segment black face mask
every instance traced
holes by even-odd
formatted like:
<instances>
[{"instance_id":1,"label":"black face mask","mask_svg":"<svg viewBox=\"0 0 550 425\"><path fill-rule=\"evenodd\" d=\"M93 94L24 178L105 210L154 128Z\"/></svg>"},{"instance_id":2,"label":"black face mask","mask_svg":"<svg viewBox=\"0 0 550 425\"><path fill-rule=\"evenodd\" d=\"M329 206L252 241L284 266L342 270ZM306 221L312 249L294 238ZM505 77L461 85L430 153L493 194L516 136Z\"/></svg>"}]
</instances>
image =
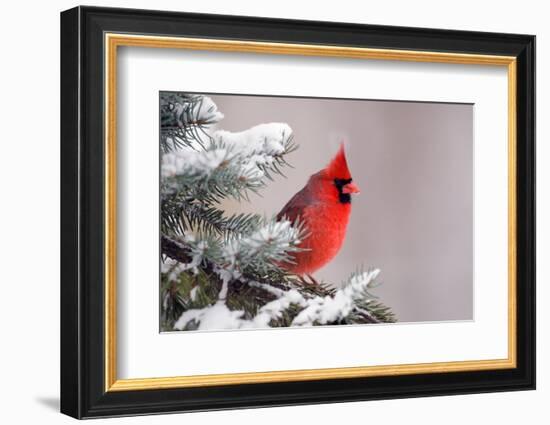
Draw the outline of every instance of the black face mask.
<instances>
[{"instance_id":1,"label":"black face mask","mask_svg":"<svg viewBox=\"0 0 550 425\"><path fill-rule=\"evenodd\" d=\"M351 179L334 179L334 183L338 190L339 194L339 201L344 204L349 203L351 203L351 194L347 193L343 193L343 187L347 184L351 183L353 179L349 178Z\"/></svg>"}]
</instances>

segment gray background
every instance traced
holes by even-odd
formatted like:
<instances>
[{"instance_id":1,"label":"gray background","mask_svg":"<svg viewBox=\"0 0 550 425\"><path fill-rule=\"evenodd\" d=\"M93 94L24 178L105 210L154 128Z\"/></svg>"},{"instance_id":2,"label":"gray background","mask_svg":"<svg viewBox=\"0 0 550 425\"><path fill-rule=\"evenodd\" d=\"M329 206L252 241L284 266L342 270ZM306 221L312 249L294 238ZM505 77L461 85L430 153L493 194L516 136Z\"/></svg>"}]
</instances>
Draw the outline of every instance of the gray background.
<instances>
[{"instance_id":1,"label":"gray background","mask_svg":"<svg viewBox=\"0 0 550 425\"><path fill-rule=\"evenodd\" d=\"M224 207L227 211L249 211L272 215L277 213L292 195L303 187L309 176L324 167L335 153L341 140L345 140L348 162L353 178L362 191L353 199L351 216L346 239L340 252L334 260L314 274L316 278L338 285L360 266L381 268L381 285L373 291L386 304L391 306L400 321L432 321L473 319L473 105L328 99L210 95L226 117L217 125L221 129L238 132L264 122L285 122L291 126L299 149L287 158L295 168L285 168L286 178L278 178L262 191L262 197L252 195L251 203L228 202Z\"/></svg>"}]
</instances>

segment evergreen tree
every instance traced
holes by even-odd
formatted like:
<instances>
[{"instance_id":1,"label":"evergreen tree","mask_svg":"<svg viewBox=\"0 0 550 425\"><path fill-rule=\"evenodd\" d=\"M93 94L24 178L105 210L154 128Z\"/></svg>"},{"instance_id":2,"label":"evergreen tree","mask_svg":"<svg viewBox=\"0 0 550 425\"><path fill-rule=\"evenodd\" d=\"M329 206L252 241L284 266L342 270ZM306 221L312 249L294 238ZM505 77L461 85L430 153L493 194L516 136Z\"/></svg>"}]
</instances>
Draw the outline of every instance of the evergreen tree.
<instances>
[{"instance_id":1,"label":"evergreen tree","mask_svg":"<svg viewBox=\"0 0 550 425\"><path fill-rule=\"evenodd\" d=\"M161 327L163 331L181 330L373 323L395 321L394 314L371 294L379 270L356 271L338 289L327 283L309 282L284 270L280 265L293 260L292 254L300 250L299 243L308 233L299 222L279 221L256 214L225 214L220 205L225 198L247 201L250 195L261 191L287 164L286 157L297 148L290 126L280 123L262 124L240 133L221 131L212 132L212 127L224 117L208 96L163 92L160 99L161 199Z\"/></svg>"}]
</instances>

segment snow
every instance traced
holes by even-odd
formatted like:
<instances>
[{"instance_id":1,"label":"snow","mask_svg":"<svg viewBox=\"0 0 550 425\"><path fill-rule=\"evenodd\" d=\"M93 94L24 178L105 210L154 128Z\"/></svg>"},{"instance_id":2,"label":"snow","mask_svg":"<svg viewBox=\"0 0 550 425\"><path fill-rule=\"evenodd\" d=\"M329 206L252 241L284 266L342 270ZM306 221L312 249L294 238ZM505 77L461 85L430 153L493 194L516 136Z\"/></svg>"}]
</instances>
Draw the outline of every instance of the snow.
<instances>
[{"instance_id":1,"label":"snow","mask_svg":"<svg viewBox=\"0 0 550 425\"><path fill-rule=\"evenodd\" d=\"M253 287L261 288L267 291L276 296L280 297L284 295L286 291L282 289L274 287L271 285L251 280L247 281L248 285L249 285Z\"/></svg>"},{"instance_id":2,"label":"snow","mask_svg":"<svg viewBox=\"0 0 550 425\"><path fill-rule=\"evenodd\" d=\"M304 300L302 295L295 289L284 292L283 290L283 295L276 299L266 304L260 308L257 315L253 319L242 324L241 328L263 328L268 327L271 320L280 318L283 312L290 307L291 304L302 304Z\"/></svg>"},{"instance_id":3,"label":"snow","mask_svg":"<svg viewBox=\"0 0 550 425\"><path fill-rule=\"evenodd\" d=\"M182 263L167 257L161 264L161 272L164 274L168 274L167 279L169 281L177 281L181 273L190 269L195 275L198 274L198 268L203 260L205 251L208 249L208 243L205 241L199 241L196 245L191 247L192 257L190 263ZM189 235L186 239L187 243L194 241L194 237Z\"/></svg>"},{"instance_id":4,"label":"snow","mask_svg":"<svg viewBox=\"0 0 550 425\"><path fill-rule=\"evenodd\" d=\"M191 301L196 301L196 300L198 289L200 287L196 286L192 288L189 294Z\"/></svg>"},{"instance_id":5,"label":"snow","mask_svg":"<svg viewBox=\"0 0 550 425\"><path fill-rule=\"evenodd\" d=\"M317 297L307 300L305 307L293 320L292 326L310 326L315 323L324 324L342 319L350 313L355 306L355 302L359 297L363 295L368 288L374 281L380 272L379 268L373 270L353 275L345 286L341 288L331 297Z\"/></svg>"},{"instance_id":6,"label":"snow","mask_svg":"<svg viewBox=\"0 0 550 425\"><path fill-rule=\"evenodd\" d=\"M182 330L191 322L199 322L198 330L227 329L233 329L241 327L243 320L240 319L244 313L243 311L233 311L229 310L224 301L219 301L214 304L206 308L189 310L183 313L175 324L173 329Z\"/></svg>"},{"instance_id":7,"label":"snow","mask_svg":"<svg viewBox=\"0 0 550 425\"><path fill-rule=\"evenodd\" d=\"M238 148L239 152L244 156L248 156L257 161L264 161L266 156L273 156L283 154L286 145L292 136L292 129L287 123L273 123L266 123L260 124L240 132L231 132L223 130L216 131L213 135L214 140Z\"/></svg>"},{"instance_id":8,"label":"snow","mask_svg":"<svg viewBox=\"0 0 550 425\"><path fill-rule=\"evenodd\" d=\"M289 220L276 221L274 219L267 222L262 226L251 234L227 242L224 247L223 254L228 264L235 265L239 260L244 261L248 259L252 259L257 255L263 254L266 259L277 260L282 260L286 253L299 245L300 241L300 230L293 226Z\"/></svg>"},{"instance_id":9,"label":"snow","mask_svg":"<svg viewBox=\"0 0 550 425\"><path fill-rule=\"evenodd\" d=\"M192 119L192 122L201 122L201 124L207 123L207 125L214 124L224 118L224 115L218 110L217 106L210 97L201 95L193 98L194 102L184 103L177 103L173 105L173 111L178 119L178 125L182 127L188 123L189 119Z\"/></svg>"},{"instance_id":10,"label":"snow","mask_svg":"<svg viewBox=\"0 0 550 425\"><path fill-rule=\"evenodd\" d=\"M224 329L268 327L271 321L280 317L291 304L299 305L303 309L292 322L293 326L320 324L336 321L348 315L354 309L356 299L360 296L364 297L366 289L378 274L377 270L354 275L346 286L336 291L333 296L321 297L302 295L298 289L283 290L255 282L248 283L260 285L277 297L259 309L257 315L250 320L243 319L244 311L230 311L225 303L231 282L242 278L240 270L256 261L282 261L288 258L288 253L297 250L302 236L299 226L294 227L289 220L267 220L253 232L227 241L216 255L215 264L224 264L212 268L221 280L221 288L216 303L201 309L194 309L184 312L175 324L175 329L183 329L191 322L197 322L199 329ZM194 182L217 178L219 174L213 174L218 170L235 179L235 184L244 180L251 187L261 185L266 173L286 151L293 136L291 127L287 123L274 122L261 124L240 132L207 129L206 138L210 139L202 146L190 145L163 154L161 162L161 175L163 179L178 176L189 178ZM168 259L162 265L162 272L166 274L169 280L177 280L182 272L191 270L195 275L204 258L213 255L206 242L188 239L191 250L191 261L185 265ZM176 114L183 120L191 116L196 125L200 120L211 125L224 117L210 97L202 96L192 107L193 111L185 110L185 105L176 104ZM193 301L197 295L197 286L189 294Z\"/></svg>"},{"instance_id":11,"label":"snow","mask_svg":"<svg viewBox=\"0 0 550 425\"><path fill-rule=\"evenodd\" d=\"M239 268L251 261L257 260L261 256L266 260L281 260L289 249L298 244L299 230L293 227L291 223L286 220L279 222L272 219L250 235L229 240L223 245L222 254L224 267L215 267L214 272L219 276L222 281L222 285L217 299L222 300L226 299L230 283L235 280L241 278L241 274Z\"/></svg>"},{"instance_id":12,"label":"snow","mask_svg":"<svg viewBox=\"0 0 550 425\"><path fill-rule=\"evenodd\" d=\"M208 243L205 241L200 241L195 248L192 249L192 253L193 253L191 262L184 265L184 270L191 270L195 275L198 274L198 267L201 263L203 259L204 253L208 247Z\"/></svg>"},{"instance_id":13,"label":"snow","mask_svg":"<svg viewBox=\"0 0 550 425\"><path fill-rule=\"evenodd\" d=\"M307 298L296 289L284 290L254 281L248 281L249 286L260 287L270 292L277 297L260 308L256 316L249 320L242 318L245 312L229 310L223 298L219 297L217 302L205 308L189 310L183 313L173 327L177 330L182 330L192 321L199 322L198 330L267 328L272 320L280 318L284 311L293 304L304 308L294 319L291 326L312 326L316 324L325 324L343 319L354 309L356 300L363 297L366 291L373 283L380 271L376 269L370 271L355 274L349 280L346 286L336 291L333 296Z\"/></svg>"},{"instance_id":14,"label":"snow","mask_svg":"<svg viewBox=\"0 0 550 425\"><path fill-rule=\"evenodd\" d=\"M162 178L171 177L187 173L192 174L209 174L216 169L227 159L228 153L227 149L215 149L204 151L199 151L188 148L182 148L162 155L161 172Z\"/></svg>"},{"instance_id":15,"label":"snow","mask_svg":"<svg viewBox=\"0 0 550 425\"><path fill-rule=\"evenodd\" d=\"M271 244L276 243L279 248L286 248L290 246L290 244L295 242L299 233L298 229L292 227L292 223L287 220L282 220L284 221L271 222L262 227L251 235L250 237L246 238L246 244L252 248L258 248L267 244Z\"/></svg>"},{"instance_id":16,"label":"snow","mask_svg":"<svg viewBox=\"0 0 550 425\"><path fill-rule=\"evenodd\" d=\"M186 265L181 263L177 263L177 264L173 266L170 270L166 279L170 282L177 281L179 278L180 274L186 270Z\"/></svg>"},{"instance_id":17,"label":"snow","mask_svg":"<svg viewBox=\"0 0 550 425\"><path fill-rule=\"evenodd\" d=\"M172 268L178 264L179 263L171 258L168 257L161 262L161 273L165 274L170 272Z\"/></svg>"},{"instance_id":18,"label":"snow","mask_svg":"<svg viewBox=\"0 0 550 425\"><path fill-rule=\"evenodd\" d=\"M301 310L292 321L291 326L306 326L321 325L341 320L350 314L356 306L356 301L368 301L365 297L380 272L376 269L354 274L348 280L344 286L334 292L332 296L312 296L300 293L299 288L286 290L258 282L245 280L239 270L248 261L253 261L261 257L276 259L285 254L292 245L296 243L298 232L289 221L275 222L271 220L250 235L228 241L221 253L224 266L216 266L213 270L219 277L222 283L217 302L204 308L189 310L182 314L175 325L175 329L183 329L192 321L199 323L199 329L236 329L269 327L271 321L280 318L284 311L292 304L299 306ZM262 306L251 320L243 319L243 311L230 311L225 304L230 284L237 279L243 280L251 286L260 287L273 294L276 298ZM186 239L191 248L192 256L190 263L185 264L169 259L165 259L161 269L169 280L177 280L181 272L190 270L196 273L208 248L208 243L188 235ZM197 286L190 293L191 300L196 300Z\"/></svg>"},{"instance_id":19,"label":"snow","mask_svg":"<svg viewBox=\"0 0 550 425\"><path fill-rule=\"evenodd\" d=\"M197 109L197 119L200 121L205 121L215 123L223 119L224 118L224 114L218 110L217 106L211 98L207 96L202 96L202 102L199 102L196 107Z\"/></svg>"},{"instance_id":20,"label":"snow","mask_svg":"<svg viewBox=\"0 0 550 425\"><path fill-rule=\"evenodd\" d=\"M237 279L242 275L231 266L227 268L214 267L214 272L221 278L222 282L222 287L218 295L218 300L224 300L226 299L229 287L229 284L232 280Z\"/></svg>"},{"instance_id":21,"label":"snow","mask_svg":"<svg viewBox=\"0 0 550 425\"><path fill-rule=\"evenodd\" d=\"M297 290L293 289L288 291L283 291L282 296L266 304L260 308L257 315L251 320L243 319L244 311L230 311L224 301L220 299L212 305L201 309L195 309L189 310L183 313L175 324L173 329L178 330L184 329L188 324L193 321L199 322L198 330L229 329L239 329L262 328L269 327L270 320L279 318L286 309L292 304L299 304L303 302L303 297Z\"/></svg>"},{"instance_id":22,"label":"snow","mask_svg":"<svg viewBox=\"0 0 550 425\"><path fill-rule=\"evenodd\" d=\"M354 304L352 299L344 296L341 292L337 292L333 298L328 296L323 298L317 297L307 301L306 306L294 319L291 326L297 326L312 325L317 322L317 323L324 324L341 319L346 316L352 311Z\"/></svg>"},{"instance_id":23,"label":"snow","mask_svg":"<svg viewBox=\"0 0 550 425\"><path fill-rule=\"evenodd\" d=\"M258 125L242 132L233 133L222 130L217 131L213 134L211 144L207 146L205 151L202 147L191 146L162 154L161 171L162 178L185 174L195 174L208 176L222 165L232 163L239 167L241 177L249 181L260 180L265 174L262 168L273 164L275 158L283 154L292 135L292 130L288 124L282 123L270 123Z\"/></svg>"},{"instance_id":24,"label":"snow","mask_svg":"<svg viewBox=\"0 0 550 425\"><path fill-rule=\"evenodd\" d=\"M250 180L261 179L264 175L263 167L273 164L275 158L283 154L292 136L292 129L287 123L264 123L241 132L231 132L223 130L216 131L212 136L215 143L227 146L230 150L238 155L241 163L241 176Z\"/></svg>"},{"instance_id":25,"label":"snow","mask_svg":"<svg viewBox=\"0 0 550 425\"><path fill-rule=\"evenodd\" d=\"M224 143L233 146L238 149L241 155L249 157L254 161L259 163L268 160L266 157L283 154L286 145L292 136L292 130L287 123L274 123L266 123L257 125L247 130L239 132L231 132L223 130L216 131L213 135L215 141Z\"/></svg>"},{"instance_id":26,"label":"snow","mask_svg":"<svg viewBox=\"0 0 550 425\"><path fill-rule=\"evenodd\" d=\"M380 273L380 269L373 269L366 272L355 274L350 278L349 283L344 289L351 290L366 290L370 286L371 286L374 281Z\"/></svg>"}]
</instances>

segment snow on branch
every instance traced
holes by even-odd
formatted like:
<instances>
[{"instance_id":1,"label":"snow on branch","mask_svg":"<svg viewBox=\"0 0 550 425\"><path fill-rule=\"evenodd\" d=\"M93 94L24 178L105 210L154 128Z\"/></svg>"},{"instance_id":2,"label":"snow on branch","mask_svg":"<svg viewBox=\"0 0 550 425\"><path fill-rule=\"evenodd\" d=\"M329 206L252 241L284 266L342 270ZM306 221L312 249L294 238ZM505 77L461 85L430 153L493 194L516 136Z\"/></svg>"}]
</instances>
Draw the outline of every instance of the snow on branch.
<instances>
[{"instance_id":1,"label":"snow on branch","mask_svg":"<svg viewBox=\"0 0 550 425\"><path fill-rule=\"evenodd\" d=\"M186 93L161 93L160 102L161 139L160 144L161 148L164 153L176 151L185 147L196 149L204 147L204 142L210 140L209 133L213 125L219 122L224 116L218 109L212 99L206 96L185 94Z\"/></svg>"},{"instance_id":2,"label":"snow on branch","mask_svg":"<svg viewBox=\"0 0 550 425\"><path fill-rule=\"evenodd\" d=\"M244 267L252 263L278 262L291 261L290 253L300 251L299 245L304 236L304 232L299 223L293 225L289 220L278 221L272 219L265 222L259 227L249 234L228 241L223 251L225 261L233 267Z\"/></svg>"},{"instance_id":3,"label":"snow on branch","mask_svg":"<svg viewBox=\"0 0 550 425\"><path fill-rule=\"evenodd\" d=\"M284 154L288 153L292 145L292 130L288 124L284 123L268 123L258 125L244 131L234 133L222 130L218 131L213 134L213 140L216 145L223 146L234 152L239 156L240 164L243 170L243 176L252 175L260 178L264 176L265 172L276 163Z\"/></svg>"},{"instance_id":4,"label":"snow on branch","mask_svg":"<svg viewBox=\"0 0 550 425\"><path fill-rule=\"evenodd\" d=\"M379 268L374 270L354 274L343 287L337 290L333 296L328 296L323 298L317 297L307 300L305 307L293 320L292 326L310 326L316 324L325 324L340 321L350 314L355 307L358 301L368 301L369 289L380 272Z\"/></svg>"},{"instance_id":5,"label":"snow on branch","mask_svg":"<svg viewBox=\"0 0 550 425\"><path fill-rule=\"evenodd\" d=\"M289 124L277 122L260 124L242 132L216 131L216 126L223 116L212 99L207 96L177 92L162 92L160 97L161 197L161 250L162 254L161 277L161 330L261 328L272 326L310 326L314 325L391 322L396 320L390 309L379 302L368 292L378 274L378 270L355 273L341 288L336 289L326 284L309 283L302 277L289 273L283 265L294 261L293 254L301 250L299 245L307 236L307 229L302 223L263 217L257 214L244 213L226 214L222 202L225 198L248 199L249 192L259 192L286 164L287 155L296 149Z\"/></svg>"},{"instance_id":6,"label":"snow on branch","mask_svg":"<svg viewBox=\"0 0 550 425\"><path fill-rule=\"evenodd\" d=\"M292 131L288 124L280 123L271 123L256 126L243 132L235 133L224 131L218 131L214 133L210 141L203 150L192 147L184 147L180 149L164 153L162 157L161 174L163 178L181 177L191 182L196 182L212 180L217 178L230 177L233 183L247 184L252 187L257 187L263 183L263 178L271 172L280 173L279 166L285 163L283 157L295 148L292 142Z\"/></svg>"},{"instance_id":7,"label":"snow on branch","mask_svg":"<svg viewBox=\"0 0 550 425\"><path fill-rule=\"evenodd\" d=\"M187 176L191 177L200 176L209 176L212 172L220 167L223 162L229 160L229 152L225 149L214 148L203 151L198 151L191 149L181 149L173 152L162 154L161 174L162 178L178 176Z\"/></svg>"},{"instance_id":8,"label":"snow on branch","mask_svg":"<svg viewBox=\"0 0 550 425\"><path fill-rule=\"evenodd\" d=\"M174 330L183 330L192 323L198 329L233 329L262 328L269 327L271 322L278 320L292 305L301 309L292 321L291 326L309 326L330 324L345 320L354 310L361 309L361 304L367 303L374 297L367 292L373 285L380 271L376 269L365 272L356 273L339 289L331 295L323 296L308 296L294 288L286 290L276 288L270 285L252 281L247 282L250 286L261 288L273 294L277 297L259 308L256 315L250 319L244 318L245 312L240 310L231 311L222 299L204 308L188 310L181 315L174 325ZM378 322L373 317L372 322Z\"/></svg>"},{"instance_id":9,"label":"snow on branch","mask_svg":"<svg viewBox=\"0 0 550 425\"><path fill-rule=\"evenodd\" d=\"M260 275L270 272L277 268L275 263L288 262L292 261L292 253L300 251L299 245L305 236L303 228L299 222L293 224L288 221L278 221L274 219L264 220L258 226L247 233L237 234L225 240L220 240L216 238L201 239L189 234L180 242L164 236L162 240L163 251L173 260L180 262L175 269L179 273L189 270L196 274L203 261L215 265L211 270L220 277L222 283L219 298L224 300L231 282L240 278L243 272ZM185 262L181 262L182 255L180 251L185 251ZM169 278L176 275L170 274L167 280L175 280Z\"/></svg>"},{"instance_id":10,"label":"snow on branch","mask_svg":"<svg viewBox=\"0 0 550 425\"><path fill-rule=\"evenodd\" d=\"M189 125L189 123L196 123L194 124L206 123L210 125L217 123L224 118L224 114L218 110L217 106L211 98L207 96L197 96L192 99L198 99L198 101L192 102L187 108L182 105L177 105L176 108L175 114L178 120L179 126Z\"/></svg>"},{"instance_id":11,"label":"snow on branch","mask_svg":"<svg viewBox=\"0 0 550 425\"><path fill-rule=\"evenodd\" d=\"M186 131L193 127L210 126L217 123L225 117L218 109L217 106L210 97L201 95L191 95L183 93L162 93L160 101L161 123L161 130L168 132L179 129ZM194 136L197 134L188 134Z\"/></svg>"},{"instance_id":12,"label":"snow on branch","mask_svg":"<svg viewBox=\"0 0 550 425\"><path fill-rule=\"evenodd\" d=\"M237 310L233 311L228 308L224 302L220 300L208 307L201 309L193 309L185 311L180 317L174 325L174 330L183 330L190 324L198 325L197 329L204 330L236 329L241 328L245 321L241 318L244 313L243 311Z\"/></svg>"}]
</instances>

